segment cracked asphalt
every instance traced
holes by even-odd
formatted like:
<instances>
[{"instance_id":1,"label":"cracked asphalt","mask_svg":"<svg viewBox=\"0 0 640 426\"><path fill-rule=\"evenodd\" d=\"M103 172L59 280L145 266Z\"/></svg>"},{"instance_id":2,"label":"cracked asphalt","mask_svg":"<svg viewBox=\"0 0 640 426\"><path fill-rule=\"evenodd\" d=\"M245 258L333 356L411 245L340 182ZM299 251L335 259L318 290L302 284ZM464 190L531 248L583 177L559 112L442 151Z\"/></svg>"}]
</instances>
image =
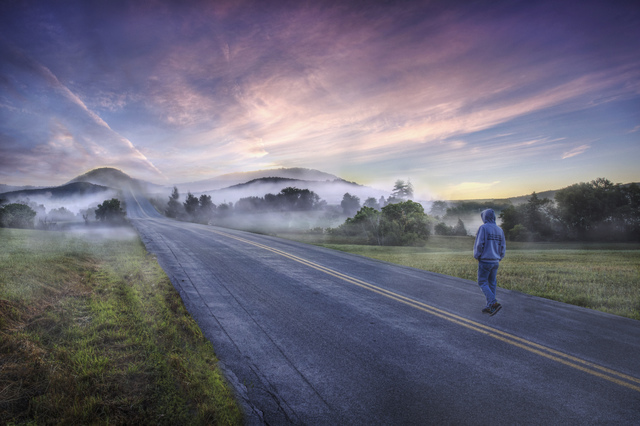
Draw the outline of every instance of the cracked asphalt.
<instances>
[{"instance_id":1,"label":"cracked asphalt","mask_svg":"<svg viewBox=\"0 0 640 426\"><path fill-rule=\"evenodd\" d=\"M160 216L144 198L132 196L127 201L128 215L148 250L156 255L188 309L214 347L226 377L235 390L249 424L366 425L473 424L640 424L640 322L500 289L499 298L504 308L492 318L481 313L484 297L473 282L262 235L171 220Z\"/></svg>"}]
</instances>

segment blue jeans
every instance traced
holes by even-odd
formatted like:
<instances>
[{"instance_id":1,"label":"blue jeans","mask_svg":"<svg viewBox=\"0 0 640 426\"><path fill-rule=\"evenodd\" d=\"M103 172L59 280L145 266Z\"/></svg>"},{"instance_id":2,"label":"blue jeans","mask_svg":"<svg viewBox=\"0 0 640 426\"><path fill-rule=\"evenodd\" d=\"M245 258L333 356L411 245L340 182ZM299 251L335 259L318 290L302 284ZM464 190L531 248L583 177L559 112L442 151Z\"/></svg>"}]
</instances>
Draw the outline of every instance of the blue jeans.
<instances>
[{"instance_id":1,"label":"blue jeans","mask_svg":"<svg viewBox=\"0 0 640 426\"><path fill-rule=\"evenodd\" d=\"M497 278L497 273L499 266L499 262L487 262L479 261L478 268L478 283L486 298L488 307L498 301L496 300Z\"/></svg>"}]
</instances>

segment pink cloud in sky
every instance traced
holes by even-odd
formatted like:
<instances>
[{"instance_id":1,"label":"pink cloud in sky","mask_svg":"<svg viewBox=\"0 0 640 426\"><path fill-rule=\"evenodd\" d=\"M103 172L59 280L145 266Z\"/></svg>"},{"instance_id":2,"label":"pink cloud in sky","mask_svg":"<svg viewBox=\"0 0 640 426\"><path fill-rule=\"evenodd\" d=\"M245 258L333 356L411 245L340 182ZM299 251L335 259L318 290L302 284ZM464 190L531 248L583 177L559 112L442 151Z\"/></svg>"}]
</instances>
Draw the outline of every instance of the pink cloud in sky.
<instances>
[{"instance_id":1,"label":"pink cloud in sky","mask_svg":"<svg viewBox=\"0 0 640 426\"><path fill-rule=\"evenodd\" d=\"M590 145L582 145L563 153L562 157L562 161L563 160L577 156L582 154L588 150L589 148L590 150Z\"/></svg>"},{"instance_id":2,"label":"pink cloud in sky","mask_svg":"<svg viewBox=\"0 0 640 426\"><path fill-rule=\"evenodd\" d=\"M578 9L562 2L504 3L410 2L402 5L373 3L361 8L349 2L173 2L134 3L125 8L85 3L41 7L49 13L37 14L27 7L6 7L1 49L22 52L40 67L35 77L24 70L24 59L9 55L0 70L5 83L0 94L3 123L2 155L47 164L46 153L76 171L99 162L131 168L148 178L166 176L178 182L225 173L266 167L299 166L355 175L364 182L395 179L410 171L419 174L412 181L426 184L431 178L452 179L439 187L479 181L473 175L491 171L510 175L485 181L514 181L517 169L553 158L588 160L585 132L629 150L639 121L633 112L640 99L640 49L636 18L592 1ZM25 127L34 115L40 123ZM14 175L8 168L0 180ZM616 171L614 164L598 165ZM616 126L625 128L616 135Z\"/></svg>"}]
</instances>

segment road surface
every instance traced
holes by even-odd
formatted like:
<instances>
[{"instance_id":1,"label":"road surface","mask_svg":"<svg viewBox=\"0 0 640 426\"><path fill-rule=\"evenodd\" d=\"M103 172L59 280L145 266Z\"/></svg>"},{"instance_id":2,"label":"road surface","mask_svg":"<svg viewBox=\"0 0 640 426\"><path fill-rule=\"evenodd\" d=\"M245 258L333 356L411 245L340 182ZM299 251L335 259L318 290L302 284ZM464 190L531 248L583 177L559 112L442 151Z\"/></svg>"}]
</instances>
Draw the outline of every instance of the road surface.
<instances>
[{"instance_id":1,"label":"road surface","mask_svg":"<svg viewBox=\"0 0 640 426\"><path fill-rule=\"evenodd\" d=\"M213 343L217 356L245 411L247 424L370 425L457 424L640 424L640 322L500 289L498 296L504 308L493 317L481 313L485 298L473 282L262 235L171 220L160 216L144 198L132 196L127 202L128 215L149 251L155 254L207 338Z\"/></svg>"}]
</instances>

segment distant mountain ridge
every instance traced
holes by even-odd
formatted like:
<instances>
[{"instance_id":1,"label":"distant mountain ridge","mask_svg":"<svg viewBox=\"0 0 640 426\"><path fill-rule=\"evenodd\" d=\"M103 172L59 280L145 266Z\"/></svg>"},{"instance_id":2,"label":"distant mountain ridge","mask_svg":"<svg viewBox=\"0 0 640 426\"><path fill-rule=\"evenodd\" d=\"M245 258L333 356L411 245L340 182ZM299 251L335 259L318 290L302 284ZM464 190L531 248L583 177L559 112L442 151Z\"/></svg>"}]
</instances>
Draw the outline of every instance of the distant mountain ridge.
<instances>
[{"instance_id":1,"label":"distant mountain ridge","mask_svg":"<svg viewBox=\"0 0 640 426\"><path fill-rule=\"evenodd\" d=\"M105 186L93 184L88 182L72 182L57 187L53 187L33 189L25 189L3 193L1 194L3 198L12 199L40 197L53 198L62 198L74 196L81 196L92 195L104 192L111 191L111 188Z\"/></svg>"},{"instance_id":2,"label":"distant mountain ridge","mask_svg":"<svg viewBox=\"0 0 640 426\"><path fill-rule=\"evenodd\" d=\"M304 181L324 181L343 180L337 176L314 169L298 168L281 168L277 169L268 169L246 172L241 172L225 174L209 179L178 184L174 185L181 191L202 192L226 188L231 186L250 182L257 179L268 178L285 178Z\"/></svg>"},{"instance_id":3,"label":"distant mountain ridge","mask_svg":"<svg viewBox=\"0 0 640 426\"><path fill-rule=\"evenodd\" d=\"M453 200L445 200L452 203L477 202L490 202L494 201L499 202L510 202L515 205L526 203L531 198L531 194L527 194L529 195L525 195L503 198L479 199ZM546 190L548 191L536 192L539 199L547 198L553 201L555 197L555 194L560 190Z\"/></svg>"},{"instance_id":4,"label":"distant mountain ridge","mask_svg":"<svg viewBox=\"0 0 640 426\"><path fill-rule=\"evenodd\" d=\"M0 184L0 194L4 193L20 191L24 190L28 190L39 189L44 188L41 186L36 186L28 185L24 186L14 185Z\"/></svg>"},{"instance_id":5,"label":"distant mountain ridge","mask_svg":"<svg viewBox=\"0 0 640 426\"><path fill-rule=\"evenodd\" d=\"M108 167L102 167L93 169L70 180L69 183L78 182L86 182L118 189L125 189L130 187L135 190L142 192L150 192L156 190L160 190L164 187L149 182L133 178L128 175L119 169Z\"/></svg>"}]
</instances>

